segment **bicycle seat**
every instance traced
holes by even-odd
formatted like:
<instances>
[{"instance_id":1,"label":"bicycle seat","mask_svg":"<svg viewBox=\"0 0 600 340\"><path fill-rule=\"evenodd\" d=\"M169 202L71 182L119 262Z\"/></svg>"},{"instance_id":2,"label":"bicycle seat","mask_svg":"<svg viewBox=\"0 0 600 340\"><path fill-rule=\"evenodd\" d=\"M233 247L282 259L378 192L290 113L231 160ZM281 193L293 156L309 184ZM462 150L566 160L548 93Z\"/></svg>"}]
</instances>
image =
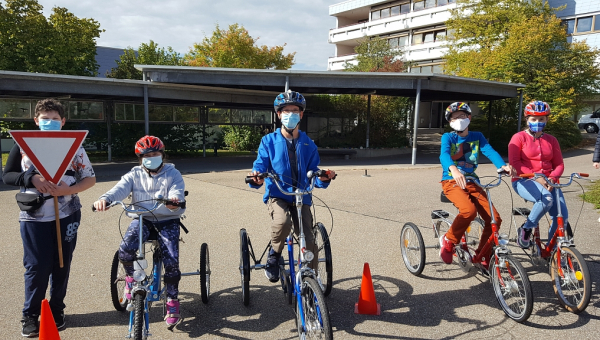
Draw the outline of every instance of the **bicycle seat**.
<instances>
[{"instance_id":1,"label":"bicycle seat","mask_svg":"<svg viewBox=\"0 0 600 340\"><path fill-rule=\"evenodd\" d=\"M513 211L513 215L517 215L528 216L530 213L531 212L530 209L526 208L514 208Z\"/></svg>"},{"instance_id":2,"label":"bicycle seat","mask_svg":"<svg viewBox=\"0 0 600 340\"><path fill-rule=\"evenodd\" d=\"M447 218L449 217L449 213L443 210L434 210L433 212L432 210L431 217L432 219Z\"/></svg>"},{"instance_id":3,"label":"bicycle seat","mask_svg":"<svg viewBox=\"0 0 600 340\"><path fill-rule=\"evenodd\" d=\"M452 201L450 201L444 193L443 190L440 195L440 201L443 203L452 203Z\"/></svg>"}]
</instances>

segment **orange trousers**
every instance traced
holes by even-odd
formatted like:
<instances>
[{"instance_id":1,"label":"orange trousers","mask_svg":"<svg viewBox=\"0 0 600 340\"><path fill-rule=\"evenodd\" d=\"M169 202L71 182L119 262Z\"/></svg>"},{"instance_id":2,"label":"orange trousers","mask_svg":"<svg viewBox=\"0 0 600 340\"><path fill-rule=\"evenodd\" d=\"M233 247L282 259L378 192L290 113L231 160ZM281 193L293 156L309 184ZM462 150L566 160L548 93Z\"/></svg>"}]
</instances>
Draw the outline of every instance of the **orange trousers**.
<instances>
[{"instance_id":1,"label":"orange trousers","mask_svg":"<svg viewBox=\"0 0 600 340\"><path fill-rule=\"evenodd\" d=\"M472 221L476 218L478 213L485 223L483 232L480 239L478 251L483 247L492 233L491 222L491 217L488 200L485 191L473 183L468 181L464 190L459 187L454 180L446 180L441 182L444 194L456 207L459 211L450 228L446 234L447 239L454 244L460 243L460 240ZM494 206L493 209L498 229L499 229L502 221Z\"/></svg>"}]
</instances>

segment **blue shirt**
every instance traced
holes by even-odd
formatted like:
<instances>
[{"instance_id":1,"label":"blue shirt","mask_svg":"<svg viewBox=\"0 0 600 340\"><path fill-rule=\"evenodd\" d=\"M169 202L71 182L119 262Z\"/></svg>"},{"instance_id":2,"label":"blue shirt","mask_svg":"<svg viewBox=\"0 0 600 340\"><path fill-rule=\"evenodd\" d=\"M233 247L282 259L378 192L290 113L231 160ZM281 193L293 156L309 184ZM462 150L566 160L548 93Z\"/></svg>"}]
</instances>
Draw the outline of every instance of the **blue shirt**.
<instances>
[{"instance_id":1,"label":"blue shirt","mask_svg":"<svg viewBox=\"0 0 600 340\"><path fill-rule=\"evenodd\" d=\"M284 183L279 183L285 191L292 193L295 189L292 184L294 181L292 167L289 154L288 142L279 129L263 137L259 146L257 158L254 163L252 170L261 173L269 172L277 174ZM295 167L297 171L297 186L302 189L306 188L310 183L307 177L308 170L317 171L320 160L317 147L313 141L303 132L300 130L298 138L293 140L295 147L296 162ZM266 203L270 197L281 198L290 203L294 202L294 197L283 194L277 187L271 178L265 178L265 193L262 200ZM330 182L324 182L317 178L315 179L315 187L326 188ZM310 194L303 197L303 204L312 205L312 199ZM250 187L257 188L261 187L250 184Z\"/></svg>"},{"instance_id":2,"label":"blue shirt","mask_svg":"<svg viewBox=\"0 0 600 340\"><path fill-rule=\"evenodd\" d=\"M442 181L445 180L453 179L452 175L448 168L454 164L463 174L476 177L475 172L477 168L479 155L483 153L498 169L506 164L501 156L495 151L481 132L475 132L469 131L466 137L461 137L455 132L446 133L442 136L441 143L440 161L443 169Z\"/></svg>"}]
</instances>

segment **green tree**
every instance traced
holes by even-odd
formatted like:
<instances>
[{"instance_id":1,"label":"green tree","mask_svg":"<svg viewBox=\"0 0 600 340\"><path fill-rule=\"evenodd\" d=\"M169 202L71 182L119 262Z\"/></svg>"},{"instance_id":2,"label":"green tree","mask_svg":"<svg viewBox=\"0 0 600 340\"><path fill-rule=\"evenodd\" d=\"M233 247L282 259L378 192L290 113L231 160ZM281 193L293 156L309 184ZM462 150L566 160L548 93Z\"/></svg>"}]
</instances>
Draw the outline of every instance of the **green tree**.
<instances>
[{"instance_id":1,"label":"green tree","mask_svg":"<svg viewBox=\"0 0 600 340\"><path fill-rule=\"evenodd\" d=\"M179 53L174 51L172 47L160 48L154 41L150 40L149 44L141 43L137 51L130 47L124 50L124 54L120 56L120 60L117 60L117 67L110 70L105 76L109 78L126 79L133 79L142 80L142 72L134 67L135 64L152 65L168 65L175 66L182 65L183 61L182 57Z\"/></svg>"},{"instance_id":2,"label":"green tree","mask_svg":"<svg viewBox=\"0 0 600 340\"><path fill-rule=\"evenodd\" d=\"M344 65L345 71L358 72L403 72L406 68L404 62L401 61L402 51L397 48L390 48L388 41L384 38L376 37L371 38L365 37L360 41L359 45L355 48L357 64L346 62Z\"/></svg>"},{"instance_id":3,"label":"green tree","mask_svg":"<svg viewBox=\"0 0 600 340\"><path fill-rule=\"evenodd\" d=\"M573 118L585 107L584 100L593 96L600 90L600 69L595 61L600 55L598 50L592 49L584 42L568 43L565 28L545 0L524 1L520 0L459 0L459 7L451 11L452 17L446 24L451 33L449 37L449 51L445 57L447 61L445 71L453 75L499 81L521 83L526 85L524 92L525 102L535 99L548 102L553 110L551 121L560 121ZM503 115L509 119L515 116L516 100L508 100L508 104L503 104L494 109L497 118Z\"/></svg>"},{"instance_id":4,"label":"green tree","mask_svg":"<svg viewBox=\"0 0 600 340\"><path fill-rule=\"evenodd\" d=\"M95 60L96 50L95 40L104 31L100 29L100 24L93 19L79 18L69 12L66 8L54 7L49 18L45 17L42 12L43 8L36 0L6 0L4 7L0 2L0 69L18 71L93 76L97 74L98 65Z\"/></svg>"},{"instance_id":5,"label":"green tree","mask_svg":"<svg viewBox=\"0 0 600 340\"><path fill-rule=\"evenodd\" d=\"M283 51L285 45L272 47L270 48L265 45L259 46L256 43L258 39L250 36L248 32L244 27L237 24L229 25L227 30L222 29L217 25L211 37L205 37L201 43L196 43L185 56L186 63L191 66L210 67L240 68L261 69L277 69L282 70L291 68L294 63L295 52L285 55Z\"/></svg>"}]
</instances>

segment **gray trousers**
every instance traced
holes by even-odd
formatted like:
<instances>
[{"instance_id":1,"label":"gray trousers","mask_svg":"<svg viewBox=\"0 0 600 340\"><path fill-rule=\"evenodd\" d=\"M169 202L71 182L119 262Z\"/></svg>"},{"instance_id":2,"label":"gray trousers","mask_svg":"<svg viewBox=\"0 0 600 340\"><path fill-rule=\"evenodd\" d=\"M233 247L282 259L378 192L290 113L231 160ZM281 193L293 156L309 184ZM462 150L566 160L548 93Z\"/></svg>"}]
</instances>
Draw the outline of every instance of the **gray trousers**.
<instances>
[{"instance_id":1,"label":"gray trousers","mask_svg":"<svg viewBox=\"0 0 600 340\"><path fill-rule=\"evenodd\" d=\"M292 222L294 226L294 233L299 237L298 218L296 207L281 199L277 198L270 198L267 204L268 211L272 219L271 232L271 245L275 252L281 253L286 245L285 241L291 230ZM306 249L312 251L315 255L314 259L309 265L310 268L317 269L318 261L318 255L314 240L313 227L312 229L313 221L310 209L310 205L302 205L302 221L306 244Z\"/></svg>"}]
</instances>

